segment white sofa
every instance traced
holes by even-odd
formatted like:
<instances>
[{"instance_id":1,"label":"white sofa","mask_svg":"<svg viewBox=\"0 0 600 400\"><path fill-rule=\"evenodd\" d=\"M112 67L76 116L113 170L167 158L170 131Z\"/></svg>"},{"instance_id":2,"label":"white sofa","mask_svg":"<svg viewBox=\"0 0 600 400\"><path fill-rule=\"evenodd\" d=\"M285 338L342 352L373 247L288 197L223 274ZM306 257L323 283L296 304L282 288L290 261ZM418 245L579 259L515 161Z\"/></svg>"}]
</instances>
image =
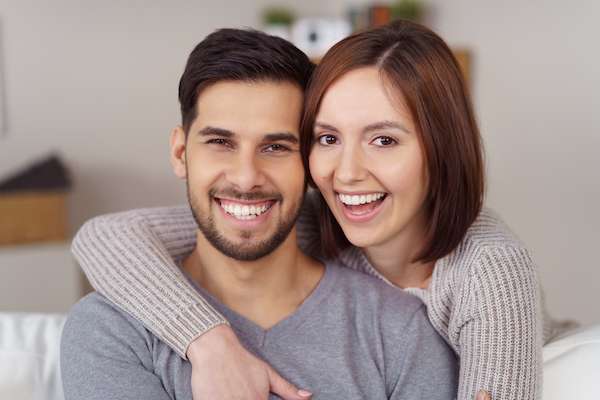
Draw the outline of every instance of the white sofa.
<instances>
[{"instance_id":1,"label":"white sofa","mask_svg":"<svg viewBox=\"0 0 600 400\"><path fill-rule=\"evenodd\" d=\"M0 400L63 400L58 356L60 336L65 316L44 314L14 314L0 313ZM600 324L573 331L568 335L549 344L544 348L544 387L543 400L563 400L567 399L588 400L600 398Z\"/></svg>"}]
</instances>

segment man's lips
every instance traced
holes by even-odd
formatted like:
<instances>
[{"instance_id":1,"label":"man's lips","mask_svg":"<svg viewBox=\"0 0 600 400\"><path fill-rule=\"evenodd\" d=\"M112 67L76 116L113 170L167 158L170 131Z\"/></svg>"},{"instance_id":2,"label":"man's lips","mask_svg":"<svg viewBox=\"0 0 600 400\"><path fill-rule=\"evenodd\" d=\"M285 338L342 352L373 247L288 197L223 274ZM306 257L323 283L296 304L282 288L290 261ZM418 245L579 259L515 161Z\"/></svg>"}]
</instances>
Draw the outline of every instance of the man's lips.
<instances>
[{"instance_id":1,"label":"man's lips","mask_svg":"<svg viewBox=\"0 0 600 400\"><path fill-rule=\"evenodd\" d=\"M215 200L223 212L227 215L241 221L245 221L262 219L268 213L276 202L275 200L269 199L259 201L255 200L251 201L247 200L237 200L220 198L216 198Z\"/></svg>"},{"instance_id":2,"label":"man's lips","mask_svg":"<svg viewBox=\"0 0 600 400\"><path fill-rule=\"evenodd\" d=\"M273 203L277 200L273 198L259 199L249 200L241 199L237 199L222 197L216 197L215 195L214 199L220 203L218 204L231 204L250 205L254 205L268 203Z\"/></svg>"}]
</instances>

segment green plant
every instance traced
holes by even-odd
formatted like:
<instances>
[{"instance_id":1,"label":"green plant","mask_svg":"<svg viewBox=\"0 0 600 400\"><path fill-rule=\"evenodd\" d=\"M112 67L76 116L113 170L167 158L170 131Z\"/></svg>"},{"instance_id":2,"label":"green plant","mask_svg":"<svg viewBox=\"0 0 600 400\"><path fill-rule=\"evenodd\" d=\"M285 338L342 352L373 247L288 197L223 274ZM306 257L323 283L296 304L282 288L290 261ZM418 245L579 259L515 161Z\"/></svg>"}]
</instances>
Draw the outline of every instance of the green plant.
<instances>
[{"instance_id":1,"label":"green plant","mask_svg":"<svg viewBox=\"0 0 600 400\"><path fill-rule=\"evenodd\" d=\"M424 7L423 3L419 0L398 0L391 5L391 11L393 19L405 19L415 21L420 21L424 13Z\"/></svg>"},{"instance_id":2,"label":"green plant","mask_svg":"<svg viewBox=\"0 0 600 400\"><path fill-rule=\"evenodd\" d=\"M286 8L282 7L267 7L263 12L263 21L265 25L290 25L294 22L295 17L294 13L290 10Z\"/></svg>"}]
</instances>

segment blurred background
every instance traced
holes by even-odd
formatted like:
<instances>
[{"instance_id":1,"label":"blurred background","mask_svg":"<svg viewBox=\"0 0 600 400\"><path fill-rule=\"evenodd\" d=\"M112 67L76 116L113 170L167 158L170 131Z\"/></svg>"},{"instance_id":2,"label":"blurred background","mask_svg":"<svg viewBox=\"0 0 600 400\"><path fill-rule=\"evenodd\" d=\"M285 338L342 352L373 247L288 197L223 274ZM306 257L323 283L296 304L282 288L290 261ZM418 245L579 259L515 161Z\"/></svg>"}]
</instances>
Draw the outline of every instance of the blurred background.
<instances>
[{"instance_id":1,"label":"blurred background","mask_svg":"<svg viewBox=\"0 0 600 400\"><path fill-rule=\"evenodd\" d=\"M317 60L332 42L358 28L379 24L396 17L415 18L439 33L452 46L467 75L486 148L489 185L487 203L498 212L529 247L537 263L549 310L554 316L579 320L584 323L600 322L599 300L600 264L596 251L600 237L600 52L597 41L600 36L600 2L591 0L501 1L453 0L395 1L333 0L273 1L261 0L181 1L150 1L0 0L0 311L65 312L86 291L85 282L69 251L70 239L85 220L102 213L185 202L183 183L173 176L168 161L168 134L179 121L177 87L187 56L196 43L213 30L222 27L252 27L287 36Z\"/></svg>"}]
</instances>

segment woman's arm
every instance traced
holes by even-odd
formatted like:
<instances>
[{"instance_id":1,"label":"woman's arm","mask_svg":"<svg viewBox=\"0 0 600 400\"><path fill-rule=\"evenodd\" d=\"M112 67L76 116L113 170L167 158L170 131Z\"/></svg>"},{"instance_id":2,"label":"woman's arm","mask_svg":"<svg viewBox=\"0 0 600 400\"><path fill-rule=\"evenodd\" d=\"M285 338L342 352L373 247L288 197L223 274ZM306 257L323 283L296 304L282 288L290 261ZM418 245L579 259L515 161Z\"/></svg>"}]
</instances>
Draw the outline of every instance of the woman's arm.
<instances>
[{"instance_id":1,"label":"woman's arm","mask_svg":"<svg viewBox=\"0 0 600 400\"><path fill-rule=\"evenodd\" d=\"M203 299L189 283L174 262L190 252L195 246L196 225L189 207L173 207L136 210L97 217L85 223L73 240L72 251L93 287L122 309L137 318L151 331L185 359L188 345L196 338L219 324L227 324L226 320Z\"/></svg>"},{"instance_id":2,"label":"woman's arm","mask_svg":"<svg viewBox=\"0 0 600 400\"><path fill-rule=\"evenodd\" d=\"M542 350L543 341L542 332L540 289L536 269L526 249L503 246L482 249L467 286L463 289L466 298L456 300L464 303L464 318L455 328L458 335L460 363L459 389L458 400L472 400L480 389L487 390L493 400L533 400L541 397Z\"/></svg>"}]
</instances>

